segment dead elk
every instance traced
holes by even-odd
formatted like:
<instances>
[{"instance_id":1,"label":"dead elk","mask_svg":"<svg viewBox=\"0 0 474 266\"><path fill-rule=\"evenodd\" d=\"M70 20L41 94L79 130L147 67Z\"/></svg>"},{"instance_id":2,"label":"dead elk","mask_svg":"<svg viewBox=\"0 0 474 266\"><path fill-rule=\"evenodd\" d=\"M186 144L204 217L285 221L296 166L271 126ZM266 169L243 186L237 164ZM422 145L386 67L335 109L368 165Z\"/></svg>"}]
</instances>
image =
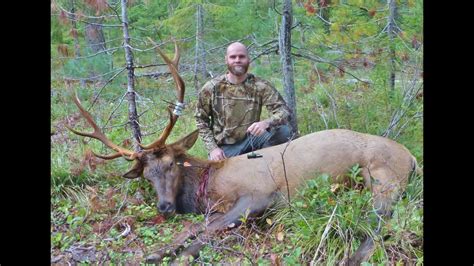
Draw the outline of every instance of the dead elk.
<instances>
[{"instance_id":1,"label":"dead elk","mask_svg":"<svg viewBox=\"0 0 474 266\"><path fill-rule=\"evenodd\" d=\"M248 160L247 155L242 155L215 162L195 158L186 153L194 144L198 137L198 131L193 132L173 144L164 144L179 115L170 111L170 122L159 138L149 146L142 146L142 152L134 152L113 144L99 129L88 112L84 110L76 96L74 100L80 111L94 129L94 133L84 133L71 129L74 133L98 139L117 153L108 156L96 155L101 158L110 159L121 157L134 161L133 167L122 176L129 178L137 178L141 176L149 180L155 189L158 199L157 207L159 212L167 215L187 213L204 213L212 207L213 212L208 225L197 225L179 235L173 242L172 247L176 251L183 247L186 240L200 234L210 235L214 232L238 226L243 215L258 216L273 204L295 194L297 188L307 179L315 177L319 173L326 173L335 178L344 175L355 163L361 167L366 187L372 191L374 207L381 217L390 217L392 206L406 187L409 177L414 170L418 171L416 159L404 146L390 139L343 129L326 130L306 135L288 143L259 150L262 157ZM167 63L175 81L178 92L178 102L183 103L184 83L177 72L179 54L177 48L175 59L169 60L158 48L158 51ZM374 250L374 241L369 237L363 242L355 253L349 260L349 264L356 265L370 258ZM196 256L203 243L197 239L180 253L181 256ZM164 252L159 252L148 257L149 262L157 262L164 256Z\"/></svg>"}]
</instances>

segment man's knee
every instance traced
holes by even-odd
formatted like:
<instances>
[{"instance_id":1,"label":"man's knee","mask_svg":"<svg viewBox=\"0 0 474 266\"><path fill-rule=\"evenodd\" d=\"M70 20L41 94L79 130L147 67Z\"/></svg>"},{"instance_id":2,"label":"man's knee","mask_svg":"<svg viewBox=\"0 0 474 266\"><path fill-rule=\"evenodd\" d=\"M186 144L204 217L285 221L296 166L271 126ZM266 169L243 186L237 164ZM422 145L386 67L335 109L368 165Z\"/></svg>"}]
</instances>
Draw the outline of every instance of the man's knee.
<instances>
[{"instance_id":1,"label":"man's knee","mask_svg":"<svg viewBox=\"0 0 474 266\"><path fill-rule=\"evenodd\" d=\"M223 145L219 147L224 151L224 153L227 158L236 156L241 154L241 145L235 144L231 144L227 145Z\"/></svg>"},{"instance_id":2,"label":"man's knee","mask_svg":"<svg viewBox=\"0 0 474 266\"><path fill-rule=\"evenodd\" d=\"M284 124L285 125L278 126L272 129L272 134L271 138L267 141L267 146L272 146L281 144L287 142L291 139L291 131L288 125Z\"/></svg>"}]
</instances>

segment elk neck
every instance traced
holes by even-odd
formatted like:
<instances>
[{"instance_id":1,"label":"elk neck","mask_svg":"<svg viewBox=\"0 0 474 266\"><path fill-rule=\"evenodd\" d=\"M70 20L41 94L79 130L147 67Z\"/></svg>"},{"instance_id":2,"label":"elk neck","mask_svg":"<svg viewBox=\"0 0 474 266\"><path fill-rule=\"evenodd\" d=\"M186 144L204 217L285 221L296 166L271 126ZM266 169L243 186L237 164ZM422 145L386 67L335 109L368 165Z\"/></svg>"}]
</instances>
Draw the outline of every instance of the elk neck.
<instances>
[{"instance_id":1,"label":"elk neck","mask_svg":"<svg viewBox=\"0 0 474 266\"><path fill-rule=\"evenodd\" d=\"M203 213L206 209L207 181L211 172L215 168L215 164L211 162L192 157L188 155L184 154L177 159L182 166L182 174L181 183L176 200L176 213Z\"/></svg>"}]
</instances>

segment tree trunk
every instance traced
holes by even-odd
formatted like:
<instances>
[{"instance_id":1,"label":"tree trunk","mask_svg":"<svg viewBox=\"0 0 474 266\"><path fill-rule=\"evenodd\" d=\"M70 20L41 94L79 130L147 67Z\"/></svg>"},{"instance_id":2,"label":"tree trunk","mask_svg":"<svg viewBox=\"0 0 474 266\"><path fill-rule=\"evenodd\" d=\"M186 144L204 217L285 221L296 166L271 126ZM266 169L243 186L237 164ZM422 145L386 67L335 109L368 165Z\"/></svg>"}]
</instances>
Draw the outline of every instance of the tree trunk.
<instances>
[{"instance_id":1,"label":"tree trunk","mask_svg":"<svg viewBox=\"0 0 474 266\"><path fill-rule=\"evenodd\" d=\"M132 51L130 48L130 39L128 29L128 20L126 0L121 0L122 13L123 31L124 42L126 61L126 67L128 72L127 81L127 98L129 105L129 122L131 126L134 140L133 145L135 151L140 151L141 147L137 144L141 142L141 134L136 107L135 97L134 82L134 75L133 56Z\"/></svg>"},{"instance_id":2,"label":"tree trunk","mask_svg":"<svg viewBox=\"0 0 474 266\"><path fill-rule=\"evenodd\" d=\"M103 22L103 19L98 19L92 18L88 21L94 24L91 24L87 23L85 29L85 34L86 40L91 51L91 53L95 53L106 50L106 46L105 39L102 27L100 24Z\"/></svg>"},{"instance_id":3,"label":"tree trunk","mask_svg":"<svg viewBox=\"0 0 474 266\"><path fill-rule=\"evenodd\" d=\"M104 19L90 18L86 24L85 29L85 39L89 50L85 53L91 54L95 54L100 52L106 50L106 46L105 39L102 26L99 24L103 24ZM95 68L87 70L89 78L91 78L101 74L96 72L97 70Z\"/></svg>"},{"instance_id":4,"label":"tree trunk","mask_svg":"<svg viewBox=\"0 0 474 266\"><path fill-rule=\"evenodd\" d=\"M395 88L395 73L396 69L395 62L396 57L395 59L396 53L395 55L394 38L396 33L394 32L396 31L395 27L395 23L397 11L396 1L394 0L389 0L388 4L389 6L389 12L387 30L390 44L389 45L390 68L389 81L389 85L392 92Z\"/></svg>"},{"instance_id":5,"label":"tree trunk","mask_svg":"<svg viewBox=\"0 0 474 266\"><path fill-rule=\"evenodd\" d=\"M70 11L71 13L70 18L72 26L73 33L74 45L75 56L76 58L81 56L80 52L80 48L79 44L77 26L75 12L75 0L70 0L70 4L71 8Z\"/></svg>"},{"instance_id":6,"label":"tree trunk","mask_svg":"<svg viewBox=\"0 0 474 266\"><path fill-rule=\"evenodd\" d=\"M206 62L206 52L203 45L203 12L202 5L198 3L197 7L196 18L196 38L195 55L194 78L194 84L196 92L200 89L201 85L199 81L199 73L201 77L201 81L207 77Z\"/></svg>"},{"instance_id":7,"label":"tree trunk","mask_svg":"<svg viewBox=\"0 0 474 266\"><path fill-rule=\"evenodd\" d=\"M291 0L284 0L282 21L280 29L279 40L279 48L281 59L282 68L283 76L283 82L286 101L290 109L291 113L289 123L291 129L291 133L294 134L294 133L298 134L298 129L296 117L297 117L297 112L295 95L294 80L294 75L292 58L291 53L291 36L292 14L292 5Z\"/></svg>"},{"instance_id":8,"label":"tree trunk","mask_svg":"<svg viewBox=\"0 0 474 266\"><path fill-rule=\"evenodd\" d=\"M74 48L75 58L77 58L81 56L79 43L77 26L75 12L75 0L70 0L70 10L71 16L70 14L70 19L72 26L72 33L74 41ZM80 83L81 87L85 87L86 85L85 80L81 78Z\"/></svg>"}]
</instances>

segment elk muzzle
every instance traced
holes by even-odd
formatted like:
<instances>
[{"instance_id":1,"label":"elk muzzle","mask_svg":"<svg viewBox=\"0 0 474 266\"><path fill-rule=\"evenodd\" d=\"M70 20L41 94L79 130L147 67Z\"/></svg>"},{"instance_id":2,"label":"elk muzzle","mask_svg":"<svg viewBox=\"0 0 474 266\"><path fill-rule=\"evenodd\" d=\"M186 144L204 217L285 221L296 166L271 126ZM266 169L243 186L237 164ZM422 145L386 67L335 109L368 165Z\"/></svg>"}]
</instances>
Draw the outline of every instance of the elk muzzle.
<instances>
[{"instance_id":1,"label":"elk muzzle","mask_svg":"<svg viewBox=\"0 0 474 266\"><path fill-rule=\"evenodd\" d=\"M163 214L165 215L169 215L173 213L174 213L175 209L175 204L172 203L168 201L160 201L158 204L158 211Z\"/></svg>"}]
</instances>

